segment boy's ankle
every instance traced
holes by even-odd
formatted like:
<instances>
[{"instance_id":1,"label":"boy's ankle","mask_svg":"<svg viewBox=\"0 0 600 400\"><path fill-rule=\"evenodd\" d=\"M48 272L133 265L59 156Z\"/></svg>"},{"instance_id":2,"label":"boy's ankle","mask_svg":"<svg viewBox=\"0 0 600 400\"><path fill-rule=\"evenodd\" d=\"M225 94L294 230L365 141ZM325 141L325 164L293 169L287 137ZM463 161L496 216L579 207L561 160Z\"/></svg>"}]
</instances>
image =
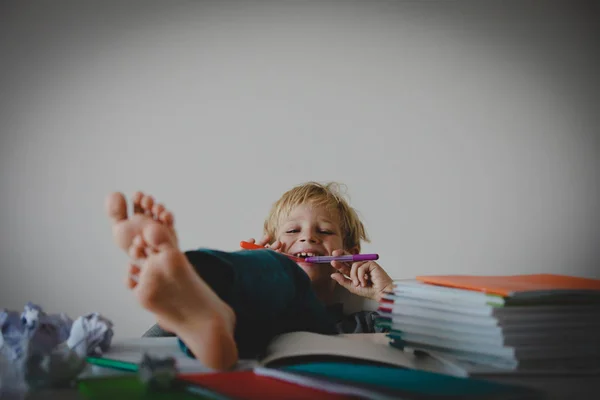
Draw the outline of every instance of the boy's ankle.
<instances>
[{"instance_id":1,"label":"boy's ankle","mask_svg":"<svg viewBox=\"0 0 600 400\"><path fill-rule=\"evenodd\" d=\"M236 364L238 359L238 353L237 346L234 339L235 317L233 311L227 305L228 312L214 312L214 315L208 316L201 318L190 318L189 323L183 326L178 335L195 357L203 363L208 368L219 370L225 370L230 368Z\"/></svg>"}]
</instances>

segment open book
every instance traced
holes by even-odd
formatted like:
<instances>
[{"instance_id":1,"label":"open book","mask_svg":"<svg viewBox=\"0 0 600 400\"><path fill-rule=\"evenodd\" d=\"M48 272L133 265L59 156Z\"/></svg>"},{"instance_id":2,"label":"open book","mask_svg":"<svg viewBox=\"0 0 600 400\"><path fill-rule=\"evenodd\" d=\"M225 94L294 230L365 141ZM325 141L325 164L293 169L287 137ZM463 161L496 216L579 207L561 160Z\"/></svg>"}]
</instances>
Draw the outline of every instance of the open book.
<instances>
[{"instance_id":1,"label":"open book","mask_svg":"<svg viewBox=\"0 0 600 400\"><path fill-rule=\"evenodd\" d=\"M389 346L389 340L385 334L345 334L333 336L304 332L293 332L278 336L268 346L265 357L258 361L261 366L273 367L312 362L329 362L333 361L369 364L377 364L398 367L425 370L435 372L446 372L444 364L430 358L420 357L408 352Z\"/></svg>"}]
</instances>

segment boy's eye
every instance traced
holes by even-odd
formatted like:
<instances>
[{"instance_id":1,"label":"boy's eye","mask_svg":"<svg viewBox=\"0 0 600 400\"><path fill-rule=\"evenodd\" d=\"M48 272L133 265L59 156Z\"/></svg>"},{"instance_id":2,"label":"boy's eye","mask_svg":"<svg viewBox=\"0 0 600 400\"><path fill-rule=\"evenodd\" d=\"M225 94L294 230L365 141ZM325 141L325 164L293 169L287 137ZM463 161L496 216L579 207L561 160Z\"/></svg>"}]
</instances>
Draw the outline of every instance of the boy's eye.
<instances>
[{"instance_id":1,"label":"boy's eye","mask_svg":"<svg viewBox=\"0 0 600 400\"><path fill-rule=\"evenodd\" d=\"M323 230L319 230L319 233L329 235L334 234L334 232L330 230L326 230L327 229ZM297 229L289 229L285 231L287 232L285 233L289 234L293 233L297 233L301 230Z\"/></svg>"}]
</instances>

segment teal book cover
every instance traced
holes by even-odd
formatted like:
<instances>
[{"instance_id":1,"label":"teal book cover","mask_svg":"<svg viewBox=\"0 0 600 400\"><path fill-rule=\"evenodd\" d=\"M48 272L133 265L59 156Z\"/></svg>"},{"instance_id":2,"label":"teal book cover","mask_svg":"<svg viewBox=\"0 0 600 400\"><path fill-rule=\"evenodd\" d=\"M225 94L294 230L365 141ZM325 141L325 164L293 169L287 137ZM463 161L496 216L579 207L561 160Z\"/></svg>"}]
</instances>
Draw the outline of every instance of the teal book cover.
<instances>
[{"instance_id":1,"label":"teal book cover","mask_svg":"<svg viewBox=\"0 0 600 400\"><path fill-rule=\"evenodd\" d=\"M383 366L333 362L317 362L303 364L291 365L279 368L284 371L330 380L351 385L359 385L398 396L404 399L511 399L517 400L534 399L544 399L543 394L536 390L519 386L510 385L479 379L464 378L424 371Z\"/></svg>"}]
</instances>

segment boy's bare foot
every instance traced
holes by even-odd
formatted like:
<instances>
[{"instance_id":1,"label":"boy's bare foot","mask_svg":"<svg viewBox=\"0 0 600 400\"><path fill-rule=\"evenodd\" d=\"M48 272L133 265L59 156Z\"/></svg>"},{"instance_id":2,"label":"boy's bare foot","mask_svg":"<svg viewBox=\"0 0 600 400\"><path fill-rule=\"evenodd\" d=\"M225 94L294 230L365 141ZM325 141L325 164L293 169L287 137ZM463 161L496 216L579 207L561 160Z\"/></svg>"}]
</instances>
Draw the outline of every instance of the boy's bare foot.
<instances>
[{"instance_id":1,"label":"boy's bare foot","mask_svg":"<svg viewBox=\"0 0 600 400\"><path fill-rule=\"evenodd\" d=\"M129 280L129 285L134 291L141 305L154 314L161 327L177 335L188 347L193 354L209 368L218 369L228 369L236 363L238 358L237 346L234 340L235 315L232 309L216 295L194 270L183 253L178 248L173 229L162 221L157 221L149 215L134 212L132 218L127 218L126 204L123 195L113 193L107 200L108 213L114 224L114 234L116 243L131 254L138 255L142 262L137 266L131 265L129 274L139 275L137 281Z\"/></svg>"},{"instance_id":2,"label":"boy's bare foot","mask_svg":"<svg viewBox=\"0 0 600 400\"><path fill-rule=\"evenodd\" d=\"M156 221L160 222L167 226L173 235L176 237L176 233L174 227L174 215L160 203L156 203L153 197L138 191L134 195L132 199L134 214L143 214L152 218Z\"/></svg>"},{"instance_id":3,"label":"boy's bare foot","mask_svg":"<svg viewBox=\"0 0 600 400\"><path fill-rule=\"evenodd\" d=\"M174 227L174 219L173 214L162 205L155 202L152 196L146 195L141 192L137 192L133 197L132 201L133 205L133 215L128 218L127 205L126 199L122 193L112 193L106 199L106 211L113 225L113 237L118 246L124 251L128 251L132 244L133 239L140 234L142 225L148 220L153 220L161 223L168 227L170 233L175 244L177 243L177 238Z\"/></svg>"}]
</instances>

